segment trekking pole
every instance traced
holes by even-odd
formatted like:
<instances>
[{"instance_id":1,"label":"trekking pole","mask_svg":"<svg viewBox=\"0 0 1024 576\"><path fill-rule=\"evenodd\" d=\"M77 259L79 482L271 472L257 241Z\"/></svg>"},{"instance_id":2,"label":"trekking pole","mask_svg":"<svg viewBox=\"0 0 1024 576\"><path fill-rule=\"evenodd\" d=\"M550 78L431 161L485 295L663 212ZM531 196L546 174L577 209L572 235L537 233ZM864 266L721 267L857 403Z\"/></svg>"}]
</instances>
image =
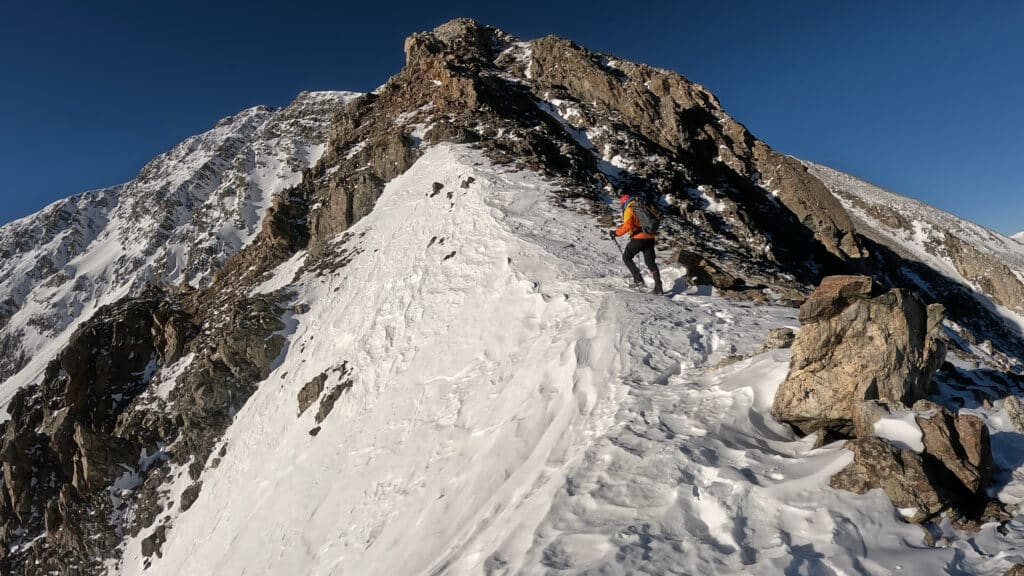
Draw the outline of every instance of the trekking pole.
<instances>
[{"instance_id":1,"label":"trekking pole","mask_svg":"<svg viewBox=\"0 0 1024 576\"><path fill-rule=\"evenodd\" d=\"M613 237L611 237L611 238L619 250L620 252L620 254L624 254L623 250L620 244L618 243L617 238Z\"/></svg>"}]
</instances>

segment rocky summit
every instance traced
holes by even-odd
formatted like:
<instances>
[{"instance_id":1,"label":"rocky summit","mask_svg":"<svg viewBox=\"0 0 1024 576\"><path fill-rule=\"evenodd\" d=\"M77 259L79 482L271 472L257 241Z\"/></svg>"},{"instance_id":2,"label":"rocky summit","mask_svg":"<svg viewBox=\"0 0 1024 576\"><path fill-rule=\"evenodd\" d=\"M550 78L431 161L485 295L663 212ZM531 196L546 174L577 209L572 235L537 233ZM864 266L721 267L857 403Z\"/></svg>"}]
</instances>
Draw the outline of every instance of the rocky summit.
<instances>
[{"instance_id":1,"label":"rocky summit","mask_svg":"<svg viewBox=\"0 0 1024 576\"><path fill-rule=\"evenodd\" d=\"M836 171L777 152L728 114L711 91L677 73L601 54L554 35L527 41L466 18L406 38L406 64L372 93L304 92L285 108L248 108L154 159L129 183L79 194L0 228L0 397L6 413L0 438L0 574L321 574L842 573L1001 574L1024 562L1024 528L1016 508L1024 498L1024 255L1019 242ZM608 229L618 225L618 195L642 196L664 214L656 244L667 298L633 290Z\"/></svg>"}]
</instances>

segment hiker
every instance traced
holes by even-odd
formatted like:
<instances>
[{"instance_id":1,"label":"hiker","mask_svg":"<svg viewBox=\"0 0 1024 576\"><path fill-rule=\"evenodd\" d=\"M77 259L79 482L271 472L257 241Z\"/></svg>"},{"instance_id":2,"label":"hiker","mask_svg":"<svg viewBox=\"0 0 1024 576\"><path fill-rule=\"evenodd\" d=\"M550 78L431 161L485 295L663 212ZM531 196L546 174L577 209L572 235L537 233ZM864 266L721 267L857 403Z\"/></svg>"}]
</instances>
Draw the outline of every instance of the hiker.
<instances>
[{"instance_id":1,"label":"hiker","mask_svg":"<svg viewBox=\"0 0 1024 576\"><path fill-rule=\"evenodd\" d=\"M632 275L635 285L639 288L645 286L644 278L633 260L638 253L643 253L645 263L655 280L653 294L663 294L663 289L659 269L655 260L655 237L657 224L655 224L651 232L645 231L636 211L644 209L637 200L630 195L625 194L620 197L619 202L623 212L623 223L618 229L609 231L611 239L627 234L631 237L623 253L623 260Z\"/></svg>"}]
</instances>

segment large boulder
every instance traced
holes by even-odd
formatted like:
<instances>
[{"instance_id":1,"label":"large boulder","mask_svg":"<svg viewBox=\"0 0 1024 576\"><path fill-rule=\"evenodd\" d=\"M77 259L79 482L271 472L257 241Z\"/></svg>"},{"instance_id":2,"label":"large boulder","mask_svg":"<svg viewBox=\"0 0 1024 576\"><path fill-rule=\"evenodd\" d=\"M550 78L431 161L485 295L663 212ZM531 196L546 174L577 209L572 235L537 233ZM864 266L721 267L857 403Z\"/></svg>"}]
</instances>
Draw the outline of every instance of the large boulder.
<instances>
[{"instance_id":1,"label":"large boulder","mask_svg":"<svg viewBox=\"0 0 1024 576\"><path fill-rule=\"evenodd\" d=\"M864 277L827 278L801 309L802 326L793 345L793 359L789 375L777 392L772 412L778 420L789 423L805 434L822 429L852 433L852 414L855 404L868 400L877 400L892 407L901 408L911 405L926 395L932 375L945 359L946 342L941 330L943 306L926 304L896 288L876 297L870 297L871 283Z\"/></svg>"}]
</instances>

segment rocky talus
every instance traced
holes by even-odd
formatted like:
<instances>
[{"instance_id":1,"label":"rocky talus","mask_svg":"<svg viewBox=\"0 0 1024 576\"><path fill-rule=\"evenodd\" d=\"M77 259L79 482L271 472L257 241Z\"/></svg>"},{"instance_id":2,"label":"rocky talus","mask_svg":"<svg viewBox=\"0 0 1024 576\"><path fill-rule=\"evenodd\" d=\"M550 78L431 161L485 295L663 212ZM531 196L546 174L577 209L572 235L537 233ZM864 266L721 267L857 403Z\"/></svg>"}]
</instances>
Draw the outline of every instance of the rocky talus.
<instances>
[{"instance_id":1,"label":"rocky talus","mask_svg":"<svg viewBox=\"0 0 1024 576\"><path fill-rule=\"evenodd\" d=\"M793 359L789 375L777 391L773 407L774 416L805 434L817 431L820 443L849 437L846 447L854 453L853 463L831 479L831 486L861 494L873 489L882 489L910 522L925 522L948 510L963 525L981 520L1006 520L1008 516L998 504L989 501L985 491L992 478L992 451L988 428L978 416L954 412L927 399L932 376L945 359L947 343L941 327L943 308L938 304L927 305L898 289L880 293L871 278L862 276L828 276L800 308L801 327L793 343ZM891 434L892 429L913 430L908 434Z\"/></svg>"}]
</instances>

